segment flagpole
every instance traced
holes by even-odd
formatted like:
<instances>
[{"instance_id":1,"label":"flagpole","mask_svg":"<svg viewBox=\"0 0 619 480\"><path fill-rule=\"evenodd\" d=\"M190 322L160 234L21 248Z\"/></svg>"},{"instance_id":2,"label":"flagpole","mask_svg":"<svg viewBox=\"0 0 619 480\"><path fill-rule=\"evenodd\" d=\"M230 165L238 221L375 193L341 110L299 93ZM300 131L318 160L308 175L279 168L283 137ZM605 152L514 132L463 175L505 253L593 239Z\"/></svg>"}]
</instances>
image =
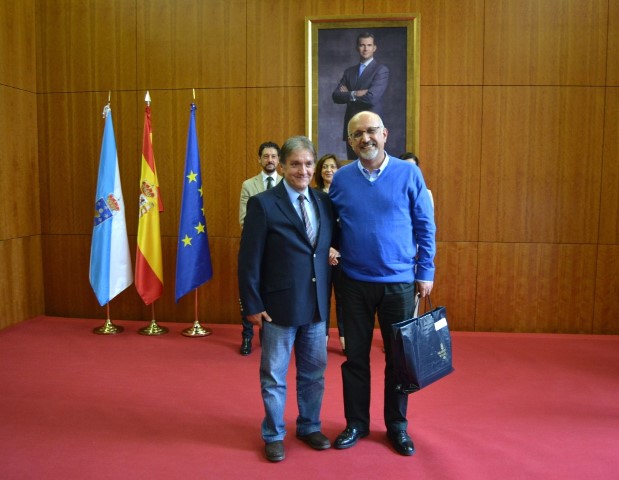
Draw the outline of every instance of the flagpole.
<instances>
[{"instance_id":1,"label":"flagpole","mask_svg":"<svg viewBox=\"0 0 619 480\"><path fill-rule=\"evenodd\" d=\"M169 329L158 325L155 318L155 313L154 304L161 294L162 286L162 279L159 285L159 291L155 294L148 290L153 288L153 279L150 273L136 267L136 275L139 274L140 278L140 286L138 286L138 280L136 277L136 286L145 303L151 303L151 313L152 317L149 326L142 328L137 332L142 335L156 336L168 333ZM149 235L156 235L158 239L160 235L159 226L159 212L162 208L158 182L154 165L154 158L152 155L152 140L148 137L153 134L150 128L150 111L151 99L148 89L144 100L146 104L144 139L142 155L143 157L143 162L149 160L153 163L147 167L152 169L152 174L154 174L155 180L149 179L153 184L156 191L157 205L151 205L154 210L144 215L151 215L156 212L156 224L151 224L156 227L156 232L150 231ZM151 227L146 224L141 224L144 217L140 216L138 231L138 255L144 246L140 242L141 228L148 229ZM154 258L159 258L159 263L161 260L161 254L160 245L158 245L158 253L154 250L149 250L147 246L145 255L152 254ZM142 165L142 181L144 181L144 162ZM145 158L146 151L150 151L150 158ZM162 278L163 272L160 264L161 269L160 278ZM151 145L146 150L144 145ZM154 282L160 282L157 278Z\"/></svg>"},{"instance_id":2,"label":"flagpole","mask_svg":"<svg viewBox=\"0 0 619 480\"><path fill-rule=\"evenodd\" d=\"M198 319L198 292L197 288L193 290L195 294L194 311L194 322L193 326L182 331L182 335L190 337L201 337L211 335L212 331L208 328L202 327Z\"/></svg>"},{"instance_id":3,"label":"flagpole","mask_svg":"<svg viewBox=\"0 0 619 480\"><path fill-rule=\"evenodd\" d=\"M154 301L151 305L151 309L152 317L151 322L149 326L142 328L137 332L142 335L155 336L162 335L168 333L169 329L166 327L162 327L157 324L155 318Z\"/></svg>"},{"instance_id":4,"label":"flagpole","mask_svg":"<svg viewBox=\"0 0 619 480\"><path fill-rule=\"evenodd\" d=\"M102 114L105 123L103 134L95 199L95 211L89 273L90 281L100 305L106 305L106 320L104 325L93 329L93 333L101 335L114 335L122 332L125 328L113 324L110 318L110 301L133 282L133 275L129 266L130 256L126 231L124 203L122 193L118 163L118 158L111 112L111 90L109 90L107 103L104 107Z\"/></svg>"},{"instance_id":5,"label":"flagpole","mask_svg":"<svg viewBox=\"0 0 619 480\"><path fill-rule=\"evenodd\" d=\"M93 329L93 333L101 335L112 335L120 333L124 330L124 327L115 325L110 321L110 316L109 301L106 305L107 317L105 324L103 326Z\"/></svg>"}]
</instances>

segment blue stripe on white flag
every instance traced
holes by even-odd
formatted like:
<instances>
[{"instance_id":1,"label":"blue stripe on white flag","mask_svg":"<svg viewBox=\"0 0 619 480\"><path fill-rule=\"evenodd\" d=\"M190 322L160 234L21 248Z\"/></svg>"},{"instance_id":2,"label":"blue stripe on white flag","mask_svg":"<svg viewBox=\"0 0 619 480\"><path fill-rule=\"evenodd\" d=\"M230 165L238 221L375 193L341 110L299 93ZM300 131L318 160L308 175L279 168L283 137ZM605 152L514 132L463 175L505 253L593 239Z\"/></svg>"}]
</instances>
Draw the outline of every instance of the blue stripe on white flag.
<instances>
[{"instance_id":1,"label":"blue stripe on white flag","mask_svg":"<svg viewBox=\"0 0 619 480\"><path fill-rule=\"evenodd\" d=\"M104 112L106 118L102 144L95 202L93 233L91 248L90 269L90 283L100 304L104 305L129 286L133 281L133 276L125 220L125 210L119 171L117 152L111 110L107 106Z\"/></svg>"}]
</instances>

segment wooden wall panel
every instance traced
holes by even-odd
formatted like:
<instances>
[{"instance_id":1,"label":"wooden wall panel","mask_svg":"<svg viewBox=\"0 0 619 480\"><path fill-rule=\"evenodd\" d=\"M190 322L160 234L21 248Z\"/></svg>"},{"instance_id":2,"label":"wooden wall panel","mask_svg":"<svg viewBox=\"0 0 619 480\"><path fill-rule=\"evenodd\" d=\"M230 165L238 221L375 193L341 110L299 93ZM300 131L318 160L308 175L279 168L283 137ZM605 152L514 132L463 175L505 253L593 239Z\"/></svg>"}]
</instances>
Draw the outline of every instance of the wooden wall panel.
<instances>
[{"instance_id":1,"label":"wooden wall panel","mask_svg":"<svg viewBox=\"0 0 619 480\"><path fill-rule=\"evenodd\" d=\"M41 220L43 233L66 234L92 234L93 211L104 124L104 120L101 115L108 97L107 93L66 93L38 95L38 120L41 196ZM112 115L119 160L120 173L127 212L126 219L129 232L137 230L137 214L134 220L130 214L132 184L137 189L139 174L139 155L141 144L137 145L136 98L134 93L113 91L111 99ZM137 213L137 194L134 207Z\"/></svg>"},{"instance_id":2,"label":"wooden wall panel","mask_svg":"<svg viewBox=\"0 0 619 480\"><path fill-rule=\"evenodd\" d=\"M553 0L549 1L527 0L486 0L485 17L484 60L484 85L586 85L605 85L608 8L608 0Z\"/></svg>"},{"instance_id":3,"label":"wooden wall panel","mask_svg":"<svg viewBox=\"0 0 619 480\"><path fill-rule=\"evenodd\" d=\"M607 72L606 85L618 87L619 85L619 64L616 60L619 56L619 1L615 0L609 1L608 41L607 62Z\"/></svg>"},{"instance_id":4,"label":"wooden wall panel","mask_svg":"<svg viewBox=\"0 0 619 480\"><path fill-rule=\"evenodd\" d=\"M123 89L134 89L136 85L136 1L116 0L47 0L37 2L37 83L39 92L73 92L98 90L103 91Z\"/></svg>"},{"instance_id":5,"label":"wooden wall panel","mask_svg":"<svg viewBox=\"0 0 619 480\"><path fill-rule=\"evenodd\" d=\"M43 261L39 259L45 273L45 310L47 315L105 319L106 309L99 305L89 282L89 265L91 237L86 235L45 235L43 239ZM239 238L227 238L209 237L213 268L213 278L198 289L198 319L204 323L240 323L236 270ZM162 237L164 277L164 288L162 297L154 303L155 318L159 322L193 322L195 318L195 294L191 292L175 303L176 238ZM110 302L111 319L124 319L144 321L147 325L152 317L152 307L144 305L136 290L135 285L131 285ZM132 261L135 263L136 237L132 235L129 239ZM0 242L0 253L3 245L8 242Z\"/></svg>"},{"instance_id":6,"label":"wooden wall panel","mask_svg":"<svg viewBox=\"0 0 619 480\"><path fill-rule=\"evenodd\" d=\"M67 234L48 234L43 236L42 244L45 293L45 311L46 315L85 318L106 318L106 308L100 306L89 283L89 267L91 240L91 235ZM137 318L136 309L131 313L118 307L125 296L138 297L134 287L132 285L110 302L110 312L112 320L122 318L133 319ZM134 253L135 241L129 243ZM136 307L137 302L133 302Z\"/></svg>"},{"instance_id":7,"label":"wooden wall panel","mask_svg":"<svg viewBox=\"0 0 619 480\"><path fill-rule=\"evenodd\" d=\"M238 253L240 242L238 238L216 238L210 239L210 246L213 263L213 278L199 289L199 316L201 322L214 324L223 323L239 323L239 339L241 330L240 325L241 321L239 299L238 294L237 267ZM178 318L188 321L194 321L194 302L193 294L189 294L177 304Z\"/></svg>"},{"instance_id":8,"label":"wooden wall panel","mask_svg":"<svg viewBox=\"0 0 619 480\"><path fill-rule=\"evenodd\" d=\"M605 119L604 130L604 150L602 174L602 186L599 243L619 244L619 88L606 88L606 97Z\"/></svg>"},{"instance_id":9,"label":"wooden wall panel","mask_svg":"<svg viewBox=\"0 0 619 480\"><path fill-rule=\"evenodd\" d=\"M436 272L435 281L432 293L433 306L446 305L448 310L449 325L452 330L475 331L475 321L476 295L478 271L478 244L474 242L437 242L437 254L435 260Z\"/></svg>"},{"instance_id":10,"label":"wooden wall panel","mask_svg":"<svg viewBox=\"0 0 619 480\"><path fill-rule=\"evenodd\" d=\"M479 214L482 94L481 87L421 87L421 115L422 121L420 136L421 149L418 153L421 167L428 186L432 191L435 202L435 217L437 225L437 237L439 241L474 241L478 240Z\"/></svg>"},{"instance_id":11,"label":"wooden wall panel","mask_svg":"<svg viewBox=\"0 0 619 480\"><path fill-rule=\"evenodd\" d=\"M41 230L39 211L39 167L37 151L37 139L36 135L37 121L36 94L21 90L0 85L0 159L0 189L3 199L3 207L0 216L0 240L39 234Z\"/></svg>"},{"instance_id":12,"label":"wooden wall panel","mask_svg":"<svg viewBox=\"0 0 619 480\"><path fill-rule=\"evenodd\" d=\"M247 87L256 87L305 86L305 17L325 15L348 15L360 13L359 0L299 0L295 1L283 0L247 0Z\"/></svg>"},{"instance_id":13,"label":"wooden wall panel","mask_svg":"<svg viewBox=\"0 0 619 480\"><path fill-rule=\"evenodd\" d=\"M138 0L137 45L137 65L139 84L141 89L168 89L191 88L236 87L244 86L246 82L246 15L245 0L184 0L180 2L176 0ZM260 40L260 45L264 46L265 42Z\"/></svg>"},{"instance_id":14,"label":"wooden wall panel","mask_svg":"<svg viewBox=\"0 0 619 480\"><path fill-rule=\"evenodd\" d=\"M435 196L439 243L435 300L448 306L453 329L471 330L617 333L617 308L619 184L617 134L618 101L618 82L619 8L618 0L465 0L436 2L432 0L295 0L129 0L9 0L0 6L0 19L9 14L12 24L0 33L0 104L6 113L12 106L21 111L1 124L2 191L13 190L17 219L0 225L10 237L32 228L35 234L0 244L0 262L10 258L16 266L0 276L2 286L11 281L10 299L24 319L39 312L40 299L12 277L40 256L47 314L106 318L88 282L93 200L103 128L100 114L110 89L124 194L129 213L137 201L145 89L153 95L154 150L167 209L162 219L165 295L156 305L157 320L193 322L193 294L174 303L176 240L191 88L196 88L198 137L206 186L205 203L215 273L212 280L198 290L200 320L206 323L239 323L236 259L239 239L238 204L241 181L257 173L256 148L269 138L281 144L289 136L305 133L305 16L416 12L421 14L421 84L420 153L423 171ZM131 286L111 303L112 317L149 322L151 313ZM30 147L38 154L40 200L28 196L23 172L4 162L15 155L29 157ZM137 215L127 215L130 246L135 259ZM5 92L12 88L39 92L37 100ZM32 129L37 129L38 145L25 144ZM19 58L9 64L5 59L15 51ZM40 225L30 211L37 211L40 202ZM36 102L37 114L25 113ZM33 242L27 249L13 242Z\"/></svg>"},{"instance_id":15,"label":"wooden wall panel","mask_svg":"<svg viewBox=\"0 0 619 480\"><path fill-rule=\"evenodd\" d=\"M484 24L484 0L441 1L429 0L378 0L364 3L364 12L369 14L396 13L419 13L421 17L421 40L422 52L420 66L421 70L420 85L478 85L482 83Z\"/></svg>"},{"instance_id":16,"label":"wooden wall panel","mask_svg":"<svg viewBox=\"0 0 619 480\"><path fill-rule=\"evenodd\" d=\"M510 243L479 243L479 250L475 329L480 331L576 333L592 333L592 320L596 273L596 246Z\"/></svg>"},{"instance_id":17,"label":"wooden wall panel","mask_svg":"<svg viewBox=\"0 0 619 480\"><path fill-rule=\"evenodd\" d=\"M601 334L619 334L619 274L619 245L600 245L598 249L596 285L595 296L595 314L593 324L592 333Z\"/></svg>"},{"instance_id":18,"label":"wooden wall panel","mask_svg":"<svg viewBox=\"0 0 619 480\"><path fill-rule=\"evenodd\" d=\"M13 325L25 319L40 315L45 313L43 273L43 265L41 251L41 239L40 235L31 236L6 240L0 240L0 263L2 267L0 275L0 329Z\"/></svg>"},{"instance_id":19,"label":"wooden wall panel","mask_svg":"<svg viewBox=\"0 0 619 480\"><path fill-rule=\"evenodd\" d=\"M0 22L2 26L0 30L0 64L0 84L14 87L32 92L36 92L36 45L35 41L36 36L32 34L35 30L35 0L3 0L0 4Z\"/></svg>"},{"instance_id":20,"label":"wooden wall panel","mask_svg":"<svg viewBox=\"0 0 619 480\"><path fill-rule=\"evenodd\" d=\"M247 87L282 86L304 86L305 59L304 46L305 31L304 18L308 14L304 7L306 3L300 4L286 0L277 0L266 2L258 0L247 0ZM268 31L268 41L262 40Z\"/></svg>"},{"instance_id":21,"label":"wooden wall panel","mask_svg":"<svg viewBox=\"0 0 619 480\"><path fill-rule=\"evenodd\" d=\"M486 87L484 91L483 132L480 211L480 241L596 243L599 217L600 179L604 101L604 88L552 87Z\"/></svg>"},{"instance_id":22,"label":"wooden wall panel","mask_svg":"<svg viewBox=\"0 0 619 480\"><path fill-rule=\"evenodd\" d=\"M263 88L247 90L247 158L246 179L256 174L261 170L256 163L258 145L265 141L271 140L281 145L288 137L296 135L306 135L305 121L304 88L300 87L290 87L288 88ZM240 195L240 183L237 191Z\"/></svg>"},{"instance_id":23,"label":"wooden wall panel","mask_svg":"<svg viewBox=\"0 0 619 480\"><path fill-rule=\"evenodd\" d=\"M203 108L197 126L202 149L201 153L203 173L207 181L207 188L205 194L205 210L207 218L209 236L226 238L240 235L238 216L240 186L245 178L247 151L245 142L248 119L248 91L241 89L223 89L206 91L206 103Z\"/></svg>"}]
</instances>

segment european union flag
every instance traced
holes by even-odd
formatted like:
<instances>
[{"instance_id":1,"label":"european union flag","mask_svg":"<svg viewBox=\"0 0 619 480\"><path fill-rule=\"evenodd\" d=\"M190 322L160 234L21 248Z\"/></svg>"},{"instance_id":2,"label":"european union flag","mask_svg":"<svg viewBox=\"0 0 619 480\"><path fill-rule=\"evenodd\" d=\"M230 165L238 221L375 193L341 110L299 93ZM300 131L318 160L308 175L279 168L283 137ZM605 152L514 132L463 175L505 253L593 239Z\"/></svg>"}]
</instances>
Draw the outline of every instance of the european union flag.
<instances>
[{"instance_id":1,"label":"european union flag","mask_svg":"<svg viewBox=\"0 0 619 480\"><path fill-rule=\"evenodd\" d=\"M192 102L191 107L184 176L183 181L183 190L177 251L176 278L175 294L177 303L181 297L210 279L213 274L206 222L203 205L203 181L201 173L199 151L196 131L195 114L196 106Z\"/></svg>"}]
</instances>

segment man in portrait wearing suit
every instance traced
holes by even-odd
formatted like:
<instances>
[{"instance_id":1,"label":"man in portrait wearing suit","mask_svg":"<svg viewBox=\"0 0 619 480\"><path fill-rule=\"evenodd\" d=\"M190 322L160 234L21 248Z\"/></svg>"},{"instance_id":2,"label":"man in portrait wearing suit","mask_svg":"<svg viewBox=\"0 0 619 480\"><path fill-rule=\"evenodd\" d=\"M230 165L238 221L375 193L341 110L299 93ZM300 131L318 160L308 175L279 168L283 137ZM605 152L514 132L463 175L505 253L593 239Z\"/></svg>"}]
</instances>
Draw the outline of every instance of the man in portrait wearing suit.
<instances>
[{"instance_id":1,"label":"man in portrait wearing suit","mask_svg":"<svg viewBox=\"0 0 619 480\"><path fill-rule=\"evenodd\" d=\"M343 125L343 140L346 144L347 150L347 159L351 160L358 158L348 142L348 133L347 129L349 120L356 114L363 111L370 111L383 116L383 96L388 86L389 78L389 69L384 65L377 62L374 57L377 47L374 35L368 32L363 32L357 38L357 50L359 54L359 63L347 68L332 95L333 101L337 104L346 104L346 108Z\"/></svg>"},{"instance_id":2,"label":"man in portrait wearing suit","mask_svg":"<svg viewBox=\"0 0 619 480\"><path fill-rule=\"evenodd\" d=\"M330 448L330 441L321 431L320 414L324 390L324 375L327 359L324 324L329 322L331 286L329 256L334 219L328 194L308 187L315 171L316 152L312 143L307 137L297 136L288 139L281 148L281 161L284 180L273 188L249 198L238 258L238 276L242 313L251 323L262 328L262 347L260 369L261 391L265 412L260 432L265 443L265 456L269 461L278 462L284 459L285 453L283 441L286 434L284 419L287 387L286 378L293 347L295 352L298 414L296 422L296 436L316 451Z\"/></svg>"},{"instance_id":3,"label":"man in portrait wearing suit","mask_svg":"<svg viewBox=\"0 0 619 480\"><path fill-rule=\"evenodd\" d=\"M271 188L280 182L282 178L277 172L278 165L279 165L280 149L278 145L270 140L260 145L258 153L259 154L258 161L261 166L262 170L259 174L244 181L242 185L240 197L239 218L241 228L243 228L246 212L247 202L250 197ZM246 356L250 354L252 350L252 340L254 335L253 326L245 317L242 317L242 343L240 349L241 355Z\"/></svg>"}]
</instances>

